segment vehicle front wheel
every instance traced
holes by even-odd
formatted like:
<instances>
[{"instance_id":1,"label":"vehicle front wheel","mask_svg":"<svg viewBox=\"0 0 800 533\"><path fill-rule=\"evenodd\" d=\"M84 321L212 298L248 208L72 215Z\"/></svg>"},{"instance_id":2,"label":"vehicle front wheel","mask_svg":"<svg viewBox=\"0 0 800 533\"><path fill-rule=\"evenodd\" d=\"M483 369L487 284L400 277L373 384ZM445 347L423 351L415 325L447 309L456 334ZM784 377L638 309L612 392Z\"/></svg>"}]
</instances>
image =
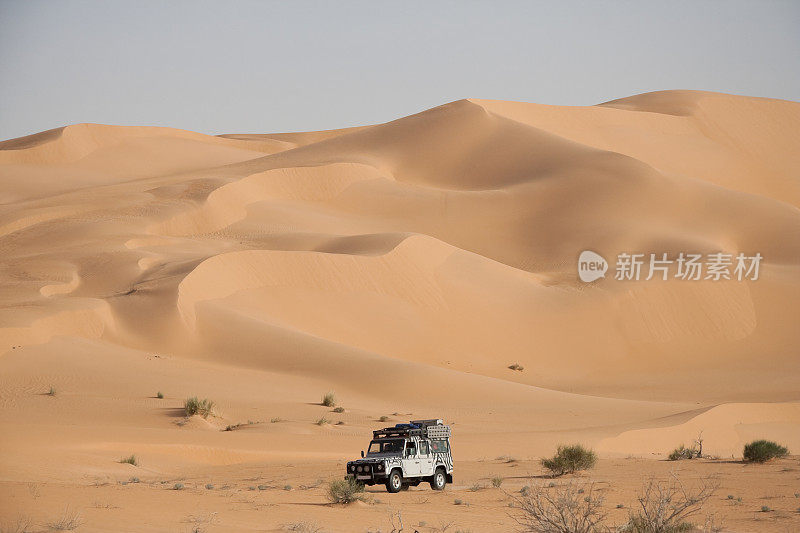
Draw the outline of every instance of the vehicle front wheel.
<instances>
[{"instance_id":1,"label":"vehicle front wheel","mask_svg":"<svg viewBox=\"0 0 800 533\"><path fill-rule=\"evenodd\" d=\"M402 476L400 470L395 469L391 472L386 482L387 491L390 493L397 493L402 489L403 485L403 481Z\"/></svg>"},{"instance_id":2,"label":"vehicle front wheel","mask_svg":"<svg viewBox=\"0 0 800 533\"><path fill-rule=\"evenodd\" d=\"M435 472L430 482L431 488L434 490L444 490L446 483L446 477L445 472L443 468L438 468Z\"/></svg>"}]
</instances>

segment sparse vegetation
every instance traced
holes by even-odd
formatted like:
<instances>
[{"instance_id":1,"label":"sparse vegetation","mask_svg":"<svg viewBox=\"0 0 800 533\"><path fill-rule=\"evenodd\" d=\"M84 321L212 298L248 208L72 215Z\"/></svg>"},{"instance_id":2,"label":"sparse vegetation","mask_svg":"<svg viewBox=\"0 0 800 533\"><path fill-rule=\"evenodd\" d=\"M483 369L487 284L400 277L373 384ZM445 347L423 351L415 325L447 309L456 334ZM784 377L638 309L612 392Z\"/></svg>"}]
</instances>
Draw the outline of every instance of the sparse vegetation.
<instances>
[{"instance_id":1,"label":"sparse vegetation","mask_svg":"<svg viewBox=\"0 0 800 533\"><path fill-rule=\"evenodd\" d=\"M158 399L162 399L164 398L164 394L160 391L158 391L156 395L156 396Z\"/></svg>"},{"instance_id":2,"label":"sparse vegetation","mask_svg":"<svg viewBox=\"0 0 800 533\"><path fill-rule=\"evenodd\" d=\"M185 488L183 483L175 483L173 487L174 490L182 490Z\"/></svg>"},{"instance_id":3,"label":"sparse vegetation","mask_svg":"<svg viewBox=\"0 0 800 533\"><path fill-rule=\"evenodd\" d=\"M283 490L287 491L291 491L293 489L292 485L288 484L286 484L285 486L284 484Z\"/></svg>"},{"instance_id":4,"label":"sparse vegetation","mask_svg":"<svg viewBox=\"0 0 800 533\"><path fill-rule=\"evenodd\" d=\"M263 491L268 490L269 487L266 485L258 485L258 489L259 491Z\"/></svg>"},{"instance_id":5,"label":"sparse vegetation","mask_svg":"<svg viewBox=\"0 0 800 533\"><path fill-rule=\"evenodd\" d=\"M279 417L274 417L270 419L270 423L278 423L284 421Z\"/></svg>"},{"instance_id":6,"label":"sparse vegetation","mask_svg":"<svg viewBox=\"0 0 800 533\"><path fill-rule=\"evenodd\" d=\"M345 409L343 407L339 406L333 409L333 412L338 413L344 413Z\"/></svg>"},{"instance_id":7,"label":"sparse vegetation","mask_svg":"<svg viewBox=\"0 0 800 533\"><path fill-rule=\"evenodd\" d=\"M214 489L214 485L210 483L209 483L205 485L205 488L208 490L212 490Z\"/></svg>"},{"instance_id":8,"label":"sparse vegetation","mask_svg":"<svg viewBox=\"0 0 800 533\"><path fill-rule=\"evenodd\" d=\"M385 422L389 421L389 417L384 415L377 420L381 422Z\"/></svg>"},{"instance_id":9,"label":"sparse vegetation","mask_svg":"<svg viewBox=\"0 0 800 533\"><path fill-rule=\"evenodd\" d=\"M573 473L580 470L585 470L594 467L597 459L595 452L578 444L567 446L558 446L556 454L550 458L543 458L541 461L542 466L551 471L553 476L560 476L569 473Z\"/></svg>"},{"instance_id":10,"label":"sparse vegetation","mask_svg":"<svg viewBox=\"0 0 800 533\"><path fill-rule=\"evenodd\" d=\"M138 466L139 464L137 456L133 454L131 455L123 458L119 460L119 463L125 464L129 464L134 466Z\"/></svg>"},{"instance_id":11,"label":"sparse vegetation","mask_svg":"<svg viewBox=\"0 0 800 533\"><path fill-rule=\"evenodd\" d=\"M499 488L502 486L503 482L504 481L502 477L496 476L491 478L491 482L493 487L495 488Z\"/></svg>"},{"instance_id":12,"label":"sparse vegetation","mask_svg":"<svg viewBox=\"0 0 800 533\"><path fill-rule=\"evenodd\" d=\"M286 531L294 532L299 533L318 533L322 531L322 527L318 526L315 524L308 522L298 522L284 525L283 528Z\"/></svg>"},{"instance_id":13,"label":"sparse vegetation","mask_svg":"<svg viewBox=\"0 0 800 533\"><path fill-rule=\"evenodd\" d=\"M454 499L454 505L455 505L459 506L464 504L463 500L459 499Z\"/></svg>"},{"instance_id":14,"label":"sparse vegetation","mask_svg":"<svg viewBox=\"0 0 800 533\"><path fill-rule=\"evenodd\" d=\"M56 396L57 393L55 387L51 385L47 393L45 393L46 395L51 396L51 397Z\"/></svg>"},{"instance_id":15,"label":"sparse vegetation","mask_svg":"<svg viewBox=\"0 0 800 533\"><path fill-rule=\"evenodd\" d=\"M602 506L603 499L594 489L593 485L577 485L570 482L552 490L541 485L529 487L528 491L519 498L514 498L514 509L518 509L512 516L525 532L558 533L592 533L601 529L606 516ZM585 495L577 491L584 488Z\"/></svg>"},{"instance_id":16,"label":"sparse vegetation","mask_svg":"<svg viewBox=\"0 0 800 533\"><path fill-rule=\"evenodd\" d=\"M330 420L329 420L323 416L315 422L316 425L321 426L325 424L329 424L330 422Z\"/></svg>"},{"instance_id":17,"label":"sparse vegetation","mask_svg":"<svg viewBox=\"0 0 800 533\"><path fill-rule=\"evenodd\" d=\"M672 475L667 481L661 481L651 478L647 481L637 499L639 503L638 509L630 514L628 523L621 530L631 533L676 533L695 529L688 519L699 512L702 506L716 491L718 484L713 478L702 478L700 487L694 490L687 489L676 476Z\"/></svg>"},{"instance_id":18,"label":"sparse vegetation","mask_svg":"<svg viewBox=\"0 0 800 533\"><path fill-rule=\"evenodd\" d=\"M788 449L772 441L763 440L759 440L748 443L744 446L743 457L746 462L750 462L763 463L775 458L785 457L788 453Z\"/></svg>"},{"instance_id":19,"label":"sparse vegetation","mask_svg":"<svg viewBox=\"0 0 800 533\"><path fill-rule=\"evenodd\" d=\"M54 521L47 524L47 527L52 530L62 531L73 530L77 529L82 524L82 520L79 512L73 511L67 506L60 517Z\"/></svg>"},{"instance_id":20,"label":"sparse vegetation","mask_svg":"<svg viewBox=\"0 0 800 533\"><path fill-rule=\"evenodd\" d=\"M363 499L363 494L365 491L365 486L351 477L343 479L333 480L329 482L327 490L327 497L332 503L343 504L350 503L354 501Z\"/></svg>"},{"instance_id":21,"label":"sparse vegetation","mask_svg":"<svg viewBox=\"0 0 800 533\"><path fill-rule=\"evenodd\" d=\"M509 365L507 368L511 370L518 371L522 372L524 369L524 367L517 363L516 363Z\"/></svg>"},{"instance_id":22,"label":"sparse vegetation","mask_svg":"<svg viewBox=\"0 0 800 533\"><path fill-rule=\"evenodd\" d=\"M761 508L761 512L769 512L772 510L769 506L765 505L764 504Z\"/></svg>"},{"instance_id":23,"label":"sparse vegetation","mask_svg":"<svg viewBox=\"0 0 800 533\"><path fill-rule=\"evenodd\" d=\"M698 452L695 448L687 448L682 444L676 448L669 454L668 459L672 461L689 459L693 459L695 457L699 457Z\"/></svg>"},{"instance_id":24,"label":"sparse vegetation","mask_svg":"<svg viewBox=\"0 0 800 533\"><path fill-rule=\"evenodd\" d=\"M200 415L204 418L208 418L208 416L213 414L213 410L215 402L206 398L201 400L196 397L191 397L184 401L184 408L186 416Z\"/></svg>"},{"instance_id":25,"label":"sparse vegetation","mask_svg":"<svg viewBox=\"0 0 800 533\"><path fill-rule=\"evenodd\" d=\"M336 405L336 399L334 391L330 391L324 395L322 401L322 405L328 407L335 407Z\"/></svg>"}]
</instances>

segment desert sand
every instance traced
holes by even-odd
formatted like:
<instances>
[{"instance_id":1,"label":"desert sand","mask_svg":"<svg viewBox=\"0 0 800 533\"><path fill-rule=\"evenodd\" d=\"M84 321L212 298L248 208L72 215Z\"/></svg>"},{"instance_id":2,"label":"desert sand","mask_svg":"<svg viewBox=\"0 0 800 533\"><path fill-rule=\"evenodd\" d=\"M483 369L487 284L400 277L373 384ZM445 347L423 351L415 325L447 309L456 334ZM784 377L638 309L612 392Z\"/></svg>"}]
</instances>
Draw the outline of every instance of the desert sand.
<instances>
[{"instance_id":1,"label":"desert sand","mask_svg":"<svg viewBox=\"0 0 800 533\"><path fill-rule=\"evenodd\" d=\"M695 91L662 91L586 107L464 99L384 124L321 132L211 136L177 129L77 124L0 143L0 527L42 530L63 515L78 515L81 531L279 531L302 524L328 531L392 531L390 516L402 513L405 531L512 531L515 525L509 496L544 473L537 460L561 443L580 442L601 454L597 469L568 478L595 482L604 490L612 522L623 523L644 477L678 472L689 483L709 474L721 477L721 489L703 511L718 515L731 531L800 531L800 466L795 456L761 466L740 463L743 443L766 437L800 451L800 103ZM366 445L373 429L414 418L436 418L452 425L456 483L439 494L422 485L395 496L371 487L369 501L343 507L326 503L325 488ZM575 261L583 249L611 258L622 252L758 252L764 257L758 280L619 282L609 276L588 285L578 280ZM707 460L666 462L670 450L702 433ZM182 404L191 395L216 401L214 416L185 418ZM327 391L334 391L343 414L319 404ZM499 489L487 483L494 475L506 479ZM118 462L135 453L139 466Z\"/></svg>"}]
</instances>

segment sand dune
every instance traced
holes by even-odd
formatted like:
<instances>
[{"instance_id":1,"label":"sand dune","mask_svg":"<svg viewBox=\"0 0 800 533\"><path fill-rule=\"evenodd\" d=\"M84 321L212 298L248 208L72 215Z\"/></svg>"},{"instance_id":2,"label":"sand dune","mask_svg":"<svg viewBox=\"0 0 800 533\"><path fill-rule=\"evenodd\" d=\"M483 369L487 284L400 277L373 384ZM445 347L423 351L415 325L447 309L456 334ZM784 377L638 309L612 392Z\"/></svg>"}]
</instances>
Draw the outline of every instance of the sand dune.
<instances>
[{"instance_id":1,"label":"sand dune","mask_svg":"<svg viewBox=\"0 0 800 533\"><path fill-rule=\"evenodd\" d=\"M709 453L738 456L746 440L768 435L800 449L797 386L800 306L800 183L797 179L800 103L693 91L667 91L630 97L587 108L464 99L384 124L324 132L211 136L168 128L74 125L0 143L0 241L5 256L0 268L0 420L5 430L0 438L0 481L85 482L87 476L124 476L118 457L137 450L153 475L177 475L191 468L282 461L341 460L357 452L379 416L442 416L454 423L459 458L474 460L508 454L536 458L567 438L595 445L604 457L662 454L704 432ZM588 286L576 278L576 257L587 248L611 259L621 252L763 254L758 281L615 281L612 273ZM316 404L321 394L335 388L347 408L341 426L312 424L328 411ZM216 418L182 420L181 399L196 394L218 401ZM220 429L249 420L248 430L227 432ZM43 396L51 385L60 391L55 397Z\"/></svg>"}]
</instances>

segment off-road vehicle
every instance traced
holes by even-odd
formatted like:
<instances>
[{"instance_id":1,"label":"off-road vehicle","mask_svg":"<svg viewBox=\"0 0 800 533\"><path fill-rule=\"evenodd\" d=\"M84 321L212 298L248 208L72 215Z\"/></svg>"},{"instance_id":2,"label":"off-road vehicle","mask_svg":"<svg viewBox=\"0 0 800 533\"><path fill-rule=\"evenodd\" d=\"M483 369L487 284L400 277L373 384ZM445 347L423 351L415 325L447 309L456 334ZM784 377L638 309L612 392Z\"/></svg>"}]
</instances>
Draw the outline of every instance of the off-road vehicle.
<instances>
[{"instance_id":1,"label":"off-road vehicle","mask_svg":"<svg viewBox=\"0 0 800 533\"><path fill-rule=\"evenodd\" d=\"M433 490L443 490L446 484L453 482L453 462L450 447L451 428L443 423L439 418L428 420L416 420L373 431L373 437L366 454L362 450L360 459L346 463L346 474L367 485L385 484L388 492L394 493L419 485L422 481L429 482Z\"/></svg>"}]
</instances>

